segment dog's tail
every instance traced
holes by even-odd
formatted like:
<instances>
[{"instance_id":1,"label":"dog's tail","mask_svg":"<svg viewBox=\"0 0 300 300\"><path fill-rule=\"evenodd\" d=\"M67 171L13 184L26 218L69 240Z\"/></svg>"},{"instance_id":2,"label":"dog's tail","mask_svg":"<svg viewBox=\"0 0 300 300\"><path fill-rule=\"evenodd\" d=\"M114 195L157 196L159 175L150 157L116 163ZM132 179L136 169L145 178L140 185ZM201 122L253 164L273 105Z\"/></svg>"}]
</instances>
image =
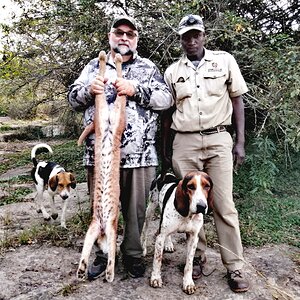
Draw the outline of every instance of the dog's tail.
<instances>
[{"instance_id":1,"label":"dog's tail","mask_svg":"<svg viewBox=\"0 0 300 300\"><path fill-rule=\"evenodd\" d=\"M36 155L40 153L45 153L50 152L51 154L53 153L52 149L48 144L44 143L41 143L34 146L31 151L31 159L33 163L34 166L36 166L38 162L36 158Z\"/></svg>"}]
</instances>

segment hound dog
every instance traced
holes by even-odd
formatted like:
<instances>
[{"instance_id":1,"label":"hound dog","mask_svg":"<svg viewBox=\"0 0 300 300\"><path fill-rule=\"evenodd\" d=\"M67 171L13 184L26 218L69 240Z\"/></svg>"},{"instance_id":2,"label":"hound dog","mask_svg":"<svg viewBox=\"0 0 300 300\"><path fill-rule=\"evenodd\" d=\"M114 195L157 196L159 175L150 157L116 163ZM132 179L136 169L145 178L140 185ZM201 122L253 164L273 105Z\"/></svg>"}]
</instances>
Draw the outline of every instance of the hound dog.
<instances>
[{"instance_id":1,"label":"hound dog","mask_svg":"<svg viewBox=\"0 0 300 300\"><path fill-rule=\"evenodd\" d=\"M174 252L174 247L171 238L171 234L175 232L183 232L187 233L187 253L183 279L183 291L188 294L193 294L196 288L192 278L193 261L198 241L198 234L203 224L203 214L207 213L213 207L212 196L212 190L213 184L210 178L206 173L197 171L187 173L184 178L180 181L171 173L166 174L163 182L160 175L152 184L150 191L150 202L147 208L146 217L142 234L142 243L145 256L147 254L146 242L148 224L151 217L158 204L161 211L161 216L158 234L156 238L153 265L150 281L150 286L155 287L162 287L161 269L163 254L163 250L170 252Z\"/></svg>"},{"instance_id":2,"label":"hound dog","mask_svg":"<svg viewBox=\"0 0 300 300\"><path fill-rule=\"evenodd\" d=\"M34 166L31 172L31 176L33 179L37 192L36 198L37 212L43 214L44 220L48 221L52 218L57 220L58 214L55 207L54 200L54 195L58 195L63 199L64 203L61 216L61 226L66 228L66 224L65 215L68 202L70 195L71 188L75 189L76 185L76 181L74 175L70 172L66 172L64 168L54 162L37 161L36 156L38 153L47 152L53 153L52 148L48 144L42 143L34 146L31 151L31 159ZM43 194L46 189L51 199L50 203L51 209L51 217L46 210L43 203Z\"/></svg>"}]
</instances>

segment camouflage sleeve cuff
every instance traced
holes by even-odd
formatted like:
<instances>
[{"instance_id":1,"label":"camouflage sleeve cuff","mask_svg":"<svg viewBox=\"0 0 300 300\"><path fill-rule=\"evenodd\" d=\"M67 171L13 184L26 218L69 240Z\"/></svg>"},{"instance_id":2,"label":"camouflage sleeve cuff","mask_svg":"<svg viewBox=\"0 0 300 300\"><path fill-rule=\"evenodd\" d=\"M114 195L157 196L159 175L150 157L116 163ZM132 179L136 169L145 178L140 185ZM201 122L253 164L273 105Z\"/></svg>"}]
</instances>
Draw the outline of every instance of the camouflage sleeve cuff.
<instances>
[{"instance_id":1,"label":"camouflage sleeve cuff","mask_svg":"<svg viewBox=\"0 0 300 300\"><path fill-rule=\"evenodd\" d=\"M130 97L128 97L128 99L136 102L142 106L145 107L149 107L150 101L151 92L149 88L146 88L136 82L133 82L133 83L135 90L135 95Z\"/></svg>"},{"instance_id":2,"label":"camouflage sleeve cuff","mask_svg":"<svg viewBox=\"0 0 300 300\"><path fill-rule=\"evenodd\" d=\"M73 108L77 111L83 111L88 107L94 104L94 100L95 98L89 91L89 86L72 86L68 94L68 98L69 102Z\"/></svg>"}]
</instances>

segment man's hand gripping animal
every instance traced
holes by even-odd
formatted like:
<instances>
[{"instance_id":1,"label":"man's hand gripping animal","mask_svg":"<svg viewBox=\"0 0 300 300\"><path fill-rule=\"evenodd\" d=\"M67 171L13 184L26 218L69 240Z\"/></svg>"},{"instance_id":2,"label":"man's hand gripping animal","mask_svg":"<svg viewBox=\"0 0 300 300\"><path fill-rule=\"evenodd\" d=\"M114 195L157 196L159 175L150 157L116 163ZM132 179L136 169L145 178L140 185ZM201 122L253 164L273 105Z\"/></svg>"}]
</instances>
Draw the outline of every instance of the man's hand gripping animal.
<instances>
[{"instance_id":1,"label":"man's hand gripping animal","mask_svg":"<svg viewBox=\"0 0 300 300\"><path fill-rule=\"evenodd\" d=\"M93 246L95 242L104 253L107 253L108 259L106 270L106 280L111 283L114 278L114 274L116 247L117 231L119 212L119 205L120 187L119 183L120 169L120 149L121 137L125 127L125 116L126 96L117 96L113 105L108 106L104 93L95 96L95 115L94 119L95 137L95 160L94 175L95 179L93 201L93 216L86 235L77 274L77 278L85 278L88 265L88 260ZM102 50L99 55L99 74L104 78L106 65L106 54ZM117 73L117 77L122 77L122 56L116 53L115 62Z\"/></svg>"}]
</instances>

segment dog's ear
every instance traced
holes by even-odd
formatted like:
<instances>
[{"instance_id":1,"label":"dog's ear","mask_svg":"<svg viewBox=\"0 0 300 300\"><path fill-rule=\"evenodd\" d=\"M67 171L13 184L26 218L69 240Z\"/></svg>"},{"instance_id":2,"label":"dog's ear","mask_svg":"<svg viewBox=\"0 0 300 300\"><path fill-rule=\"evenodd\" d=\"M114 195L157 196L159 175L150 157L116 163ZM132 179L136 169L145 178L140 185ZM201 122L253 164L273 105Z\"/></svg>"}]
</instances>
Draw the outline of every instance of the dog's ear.
<instances>
[{"instance_id":1,"label":"dog's ear","mask_svg":"<svg viewBox=\"0 0 300 300\"><path fill-rule=\"evenodd\" d=\"M213 212L214 208L213 194L213 190L212 189L209 191L208 198L208 210L207 214L209 214Z\"/></svg>"},{"instance_id":2,"label":"dog's ear","mask_svg":"<svg viewBox=\"0 0 300 300\"><path fill-rule=\"evenodd\" d=\"M184 186L184 180L181 180L178 184L175 195L174 204L174 205L176 209L179 213L181 215L184 217L188 216L189 210L189 205L190 205L189 201L189 197L187 193L186 194L186 189Z\"/></svg>"},{"instance_id":3,"label":"dog's ear","mask_svg":"<svg viewBox=\"0 0 300 300\"><path fill-rule=\"evenodd\" d=\"M71 173L69 173L71 184L71 188L74 189L76 188L76 180L73 174Z\"/></svg>"},{"instance_id":4,"label":"dog's ear","mask_svg":"<svg viewBox=\"0 0 300 300\"><path fill-rule=\"evenodd\" d=\"M48 184L52 191L55 191L58 185L58 177L57 175L52 177L51 177Z\"/></svg>"},{"instance_id":5,"label":"dog's ear","mask_svg":"<svg viewBox=\"0 0 300 300\"><path fill-rule=\"evenodd\" d=\"M210 189L208 193L208 200L207 198L208 206L208 210L207 214L211 214L209 213L213 212L214 208L213 201L214 203L213 198L213 183L210 177L210 176L206 175L208 176L205 176L208 181L209 181L210 185Z\"/></svg>"}]
</instances>

